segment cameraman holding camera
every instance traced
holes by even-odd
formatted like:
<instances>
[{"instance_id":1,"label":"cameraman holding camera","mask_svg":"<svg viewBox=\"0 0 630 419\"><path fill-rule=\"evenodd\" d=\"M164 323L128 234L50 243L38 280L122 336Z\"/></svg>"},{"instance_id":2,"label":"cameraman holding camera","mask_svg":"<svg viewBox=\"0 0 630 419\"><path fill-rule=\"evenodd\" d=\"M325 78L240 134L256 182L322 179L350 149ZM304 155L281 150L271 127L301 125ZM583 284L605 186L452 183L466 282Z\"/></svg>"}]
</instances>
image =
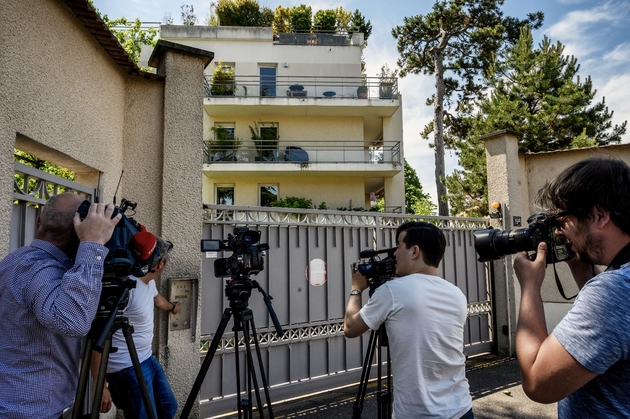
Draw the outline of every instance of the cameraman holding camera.
<instances>
[{"instance_id":1,"label":"cameraman holding camera","mask_svg":"<svg viewBox=\"0 0 630 419\"><path fill-rule=\"evenodd\" d=\"M555 215L557 236L564 240L576 255L567 262L580 291L570 311L549 335L546 328L541 292L546 267L545 260L548 244L540 243L535 260L522 253L514 260L514 269L521 286L521 302L516 337L516 346L524 390L531 399L543 403L558 402L558 418L630 418L630 395L626 389L630 375L630 311L627 306L630 288L630 167L620 160L610 159L587 159L571 166L539 191L536 201ZM595 265L604 265L608 267L604 273Z\"/></svg>"},{"instance_id":2,"label":"cameraman holding camera","mask_svg":"<svg viewBox=\"0 0 630 419\"><path fill-rule=\"evenodd\" d=\"M82 222L76 210L84 199L77 194L65 193L49 198L37 220L35 238L29 246L24 246L10 253L0 264L0 374L0 418L60 418L63 410L72 404L78 383L81 352L81 337L87 334L97 311L100 296L104 262L109 250L104 245L110 238L121 215L113 217L114 205L93 204Z\"/></svg>"},{"instance_id":3,"label":"cameraman holding camera","mask_svg":"<svg viewBox=\"0 0 630 419\"><path fill-rule=\"evenodd\" d=\"M408 222L398 227L396 234L396 273L399 277L386 282L377 288L365 306L361 307L361 293L368 287L367 278L359 272L353 263L352 291L348 301L344 322L345 337L358 337L369 329L376 330L385 324L391 353L394 385L394 417L400 419L423 418L474 418L468 382L465 376L465 363L463 335L467 316L467 300L459 288L437 276L437 268L444 254L446 243L444 235L440 229L431 224L423 222Z\"/></svg>"},{"instance_id":4,"label":"cameraman holding camera","mask_svg":"<svg viewBox=\"0 0 630 419\"><path fill-rule=\"evenodd\" d=\"M156 246L157 258L147 274L140 278L134 278L137 286L129 291L129 300L123 314L134 327L133 340L156 417L162 419L170 419L175 416L178 404L159 361L152 354L152 347L154 324L154 308L178 314L180 303L171 303L158 292L154 280L163 273L169 260L173 245L160 237L156 237ZM100 409L101 413L109 412L112 402L123 411L126 419L142 419L148 417L142 397L127 345L122 330L117 330L112 337L112 347L118 347L117 351L109 354L106 379L109 386L104 388ZM91 365L93 377L96 381L101 355L94 350Z\"/></svg>"}]
</instances>

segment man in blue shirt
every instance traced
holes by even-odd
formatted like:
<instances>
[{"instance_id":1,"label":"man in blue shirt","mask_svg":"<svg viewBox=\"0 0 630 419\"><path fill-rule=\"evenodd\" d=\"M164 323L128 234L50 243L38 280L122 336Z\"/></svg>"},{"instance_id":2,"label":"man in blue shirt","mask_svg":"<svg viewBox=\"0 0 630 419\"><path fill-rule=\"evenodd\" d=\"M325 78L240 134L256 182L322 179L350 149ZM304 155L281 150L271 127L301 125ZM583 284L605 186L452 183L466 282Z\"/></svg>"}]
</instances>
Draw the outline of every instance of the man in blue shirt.
<instances>
[{"instance_id":1,"label":"man in blue shirt","mask_svg":"<svg viewBox=\"0 0 630 419\"><path fill-rule=\"evenodd\" d=\"M58 419L64 409L72 404L78 383L79 363L81 356L81 337L87 335L96 312L100 296L104 261L108 251L105 245L122 215L112 217L114 205L92 204L83 222L76 211L83 200L79 195L66 193L49 198L37 222L35 238L30 245L17 249L0 262L0 355L0 418L43 418Z\"/></svg>"},{"instance_id":2,"label":"man in blue shirt","mask_svg":"<svg viewBox=\"0 0 630 419\"><path fill-rule=\"evenodd\" d=\"M577 255L568 263L575 281L580 291L570 311L555 328L551 334L547 333L540 289L545 276L547 244L540 243L536 258L532 262L524 252L515 259L514 268L521 286L521 302L516 337L516 348L522 375L522 384L527 395L534 400L543 403L558 402L558 418L630 418L630 394L627 389L630 378L630 311L627 306L630 293L630 167L618 159L586 159L568 168L540 191L537 200L542 207L548 208L555 216L556 234L566 242ZM598 265L608 266L603 273Z\"/></svg>"}]
</instances>

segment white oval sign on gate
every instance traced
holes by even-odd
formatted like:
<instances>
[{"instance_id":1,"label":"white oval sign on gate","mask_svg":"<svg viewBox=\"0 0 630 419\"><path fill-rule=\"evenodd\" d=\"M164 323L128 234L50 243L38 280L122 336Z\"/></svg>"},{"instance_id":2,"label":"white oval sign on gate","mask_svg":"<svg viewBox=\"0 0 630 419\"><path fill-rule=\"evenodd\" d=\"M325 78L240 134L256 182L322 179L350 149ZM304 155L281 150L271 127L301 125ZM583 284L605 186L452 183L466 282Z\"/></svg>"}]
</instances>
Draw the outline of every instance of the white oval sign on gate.
<instances>
[{"instance_id":1,"label":"white oval sign on gate","mask_svg":"<svg viewBox=\"0 0 630 419\"><path fill-rule=\"evenodd\" d=\"M327 279L327 267L326 263L321 259L317 258L310 261L306 269L306 277L310 284L314 286L320 286L324 284Z\"/></svg>"}]
</instances>

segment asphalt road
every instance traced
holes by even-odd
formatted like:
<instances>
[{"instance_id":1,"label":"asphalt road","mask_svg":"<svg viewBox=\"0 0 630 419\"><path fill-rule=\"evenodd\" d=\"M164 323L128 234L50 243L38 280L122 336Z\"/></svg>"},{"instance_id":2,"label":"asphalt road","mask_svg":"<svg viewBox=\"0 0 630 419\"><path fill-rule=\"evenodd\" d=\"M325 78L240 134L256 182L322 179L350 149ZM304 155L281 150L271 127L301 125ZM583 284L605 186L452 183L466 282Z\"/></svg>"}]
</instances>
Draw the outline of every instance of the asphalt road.
<instances>
[{"instance_id":1,"label":"asphalt road","mask_svg":"<svg viewBox=\"0 0 630 419\"><path fill-rule=\"evenodd\" d=\"M520 374L517 361L513 358L484 357L469 361L466 374L470 384L470 388L473 399L473 410L476 419L538 419L557 418L557 404L543 405L529 400L524 393L520 384ZM353 417L353 406L357 398L358 387L355 386L324 393L302 399L276 405L273 409L275 419L322 419L343 418L347 419ZM360 415L355 418L368 419L378 419L377 404L375 396L376 384L370 384L363 402L363 408ZM221 416L227 419L238 418L234 416Z\"/></svg>"}]
</instances>

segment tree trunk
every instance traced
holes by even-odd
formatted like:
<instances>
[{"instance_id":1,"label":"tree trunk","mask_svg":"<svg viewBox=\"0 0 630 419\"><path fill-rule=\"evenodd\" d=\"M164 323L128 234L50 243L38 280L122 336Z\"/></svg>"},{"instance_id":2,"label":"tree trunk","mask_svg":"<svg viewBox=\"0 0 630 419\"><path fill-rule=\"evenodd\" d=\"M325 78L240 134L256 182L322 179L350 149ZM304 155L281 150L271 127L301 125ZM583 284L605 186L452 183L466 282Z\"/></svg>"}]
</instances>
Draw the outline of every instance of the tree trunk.
<instances>
[{"instance_id":1,"label":"tree trunk","mask_svg":"<svg viewBox=\"0 0 630 419\"><path fill-rule=\"evenodd\" d=\"M445 198L447 192L446 187L443 182L445 178L444 139L443 126L443 104L445 91L444 78L443 56L441 49L436 49L434 53L435 71L435 79L436 95L434 103L434 137L435 159L435 172L438 206L438 215L445 216L449 215L448 203Z\"/></svg>"}]
</instances>

